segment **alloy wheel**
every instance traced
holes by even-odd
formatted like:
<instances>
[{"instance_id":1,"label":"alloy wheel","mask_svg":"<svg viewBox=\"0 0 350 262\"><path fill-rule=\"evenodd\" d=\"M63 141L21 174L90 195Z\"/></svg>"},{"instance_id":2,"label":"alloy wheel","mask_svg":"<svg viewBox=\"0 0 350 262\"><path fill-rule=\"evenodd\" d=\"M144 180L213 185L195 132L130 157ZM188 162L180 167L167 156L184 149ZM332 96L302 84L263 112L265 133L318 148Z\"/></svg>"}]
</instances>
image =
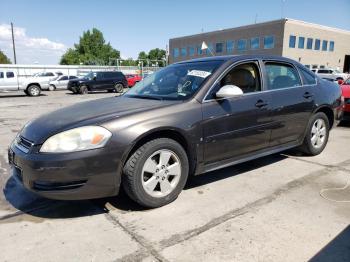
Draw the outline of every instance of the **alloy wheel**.
<instances>
[{"instance_id":1,"label":"alloy wheel","mask_svg":"<svg viewBox=\"0 0 350 262\"><path fill-rule=\"evenodd\" d=\"M145 162L142 171L142 185L146 193L150 196L159 198L164 197L171 193L176 187L179 182L181 175L181 163L178 156L173 152L169 150L165 149L161 149L152 154Z\"/></svg>"},{"instance_id":2,"label":"alloy wheel","mask_svg":"<svg viewBox=\"0 0 350 262\"><path fill-rule=\"evenodd\" d=\"M311 143L314 148L318 148L317 149L322 147L324 143L326 138L327 132L326 124L324 120L319 118L314 123L311 130Z\"/></svg>"}]
</instances>

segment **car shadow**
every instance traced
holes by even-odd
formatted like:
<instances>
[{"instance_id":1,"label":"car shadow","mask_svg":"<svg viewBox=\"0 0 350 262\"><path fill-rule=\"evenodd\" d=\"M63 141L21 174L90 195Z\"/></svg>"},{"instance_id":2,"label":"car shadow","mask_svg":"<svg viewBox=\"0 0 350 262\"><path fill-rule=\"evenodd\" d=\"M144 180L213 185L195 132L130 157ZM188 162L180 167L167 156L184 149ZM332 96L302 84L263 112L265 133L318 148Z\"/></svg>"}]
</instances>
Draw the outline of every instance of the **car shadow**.
<instances>
[{"instance_id":1,"label":"car shadow","mask_svg":"<svg viewBox=\"0 0 350 262\"><path fill-rule=\"evenodd\" d=\"M66 201L52 200L41 197L31 192L25 188L23 186L18 180L11 176L7 181L3 191L6 200L16 209L32 217L53 219L58 218L70 218L90 216L107 212L102 207L98 206L91 201L87 200L75 201ZM6 219L16 219L15 214L18 212L14 212L4 216L0 217L0 221Z\"/></svg>"},{"instance_id":2,"label":"car shadow","mask_svg":"<svg viewBox=\"0 0 350 262\"><path fill-rule=\"evenodd\" d=\"M308 261L312 262L324 262L329 261L346 262L350 261L350 225L349 225L332 240L316 254Z\"/></svg>"},{"instance_id":3,"label":"car shadow","mask_svg":"<svg viewBox=\"0 0 350 262\"><path fill-rule=\"evenodd\" d=\"M12 94L6 95L6 93L0 93L0 99L9 98L16 98L23 97L34 98L36 97L32 97L25 95L27 94L22 93L24 94ZM37 97L47 96L47 95L42 93L38 96Z\"/></svg>"},{"instance_id":4,"label":"car shadow","mask_svg":"<svg viewBox=\"0 0 350 262\"><path fill-rule=\"evenodd\" d=\"M10 176L3 191L7 201L14 207L22 212L35 217L55 219L56 218L70 218L97 215L98 214L107 213L111 210L119 210L123 212L140 211L150 210L141 206L129 198L122 188L118 196L91 200L79 201L65 201L51 200L40 197L24 188L15 178ZM190 190L194 188L213 183L245 173L261 167L271 165L284 159L287 157L280 154L275 154L240 164L192 177L188 181L184 190Z\"/></svg>"},{"instance_id":5,"label":"car shadow","mask_svg":"<svg viewBox=\"0 0 350 262\"><path fill-rule=\"evenodd\" d=\"M341 121L338 125L338 127L350 127L350 121Z\"/></svg>"}]
</instances>

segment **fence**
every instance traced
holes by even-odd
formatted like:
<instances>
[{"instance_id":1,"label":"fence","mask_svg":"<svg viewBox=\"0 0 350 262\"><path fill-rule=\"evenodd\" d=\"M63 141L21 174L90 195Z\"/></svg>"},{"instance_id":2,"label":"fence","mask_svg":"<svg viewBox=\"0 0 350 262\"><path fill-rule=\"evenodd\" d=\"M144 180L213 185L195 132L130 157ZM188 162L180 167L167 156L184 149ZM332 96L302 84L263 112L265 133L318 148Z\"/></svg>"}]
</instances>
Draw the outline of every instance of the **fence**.
<instances>
[{"instance_id":1,"label":"fence","mask_svg":"<svg viewBox=\"0 0 350 262\"><path fill-rule=\"evenodd\" d=\"M28 77L40 72L58 72L66 75L83 76L92 71L120 71L126 74L137 74L142 75L155 72L162 67L125 66L96 66L92 65L87 66L83 65L22 65L4 64L0 64L0 69L5 69L16 70L19 77Z\"/></svg>"}]
</instances>

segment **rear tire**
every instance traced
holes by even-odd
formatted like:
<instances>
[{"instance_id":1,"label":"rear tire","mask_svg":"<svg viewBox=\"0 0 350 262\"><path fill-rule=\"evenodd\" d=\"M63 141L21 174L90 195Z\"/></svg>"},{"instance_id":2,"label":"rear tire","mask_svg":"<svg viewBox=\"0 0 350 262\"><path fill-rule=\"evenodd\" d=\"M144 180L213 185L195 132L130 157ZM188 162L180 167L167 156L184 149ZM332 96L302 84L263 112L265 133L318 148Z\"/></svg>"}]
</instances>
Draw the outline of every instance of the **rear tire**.
<instances>
[{"instance_id":1,"label":"rear tire","mask_svg":"<svg viewBox=\"0 0 350 262\"><path fill-rule=\"evenodd\" d=\"M124 88L123 84L117 83L114 87L116 92L118 93L122 93L124 90Z\"/></svg>"},{"instance_id":2,"label":"rear tire","mask_svg":"<svg viewBox=\"0 0 350 262\"><path fill-rule=\"evenodd\" d=\"M27 92L29 96L39 96L41 92L41 89L39 85L33 84L29 86L28 85Z\"/></svg>"},{"instance_id":3,"label":"rear tire","mask_svg":"<svg viewBox=\"0 0 350 262\"><path fill-rule=\"evenodd\" d=\"M139 204L145 207L154 208L168 204L176 199L184 187L189 173L189 166L186 152L180 144L173 140L168 138L158 138L150 141L139 147L130 157L124 165L122 183L124 189L128 196Z\"/></svg>"},{"instance_id":4,"label":"rear tire","mask_svg":"<svg viewBox=\"0 0 350 262\"><path fill-rule=\"evenodd\" d=\"M48 89L50 91L55 91L56 89L57 88L53 85L50 85Z\"/></svg>"},{"instance_id":5,"label":"rear tire","mask_svg":"<svg viewBox=\"0 0 350 262\"><path fill-rule=\"evenodd\" d=\"M311 117L307 128L307 132L300 150L306 154L306 155L313 156L320 154L323 151L327 144L329 136L329 132L330 128L328 117L322 112L318 112Z\"/></svg>"},{"instance_id":6,"label":"rear tire","mask_svg":"<svg viewBox=\"0 0 350 262\"><path fill-rule=\"evenodd\" d=\"M83 85L81 87L80 85L79 92L79 93L83 95L83 94L87 94L88 93L88 89L87 86Z\"/></svg>"}]
</instances>

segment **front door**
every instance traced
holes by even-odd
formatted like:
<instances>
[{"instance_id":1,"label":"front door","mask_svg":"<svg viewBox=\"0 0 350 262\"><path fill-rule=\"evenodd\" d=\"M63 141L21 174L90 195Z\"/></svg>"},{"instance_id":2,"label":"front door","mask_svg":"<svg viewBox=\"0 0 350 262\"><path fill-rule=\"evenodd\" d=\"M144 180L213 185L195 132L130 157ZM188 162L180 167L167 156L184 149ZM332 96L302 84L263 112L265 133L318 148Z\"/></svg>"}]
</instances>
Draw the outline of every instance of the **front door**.
<instances>
[{"instance_id":1,"label":"front door","mask_svg":"<svg viewBox=\"0 0 350 262\"><path fill-rule=\"evenodd\" d=\"M267 148L269 145L269 141L271 129L270 110L270 97L269 92L262 92L261 72L257 61L253 61L240 64L231 69L214 87L205 100L202 106L203 116L204 150L204 160L205 164L209 164L217 162L221 160L227 160L244 157L250 153ZM244 94L238 98L215 99L215 94L223 85L234 85L240 87Z\"/></svg>"}]
</instances>

